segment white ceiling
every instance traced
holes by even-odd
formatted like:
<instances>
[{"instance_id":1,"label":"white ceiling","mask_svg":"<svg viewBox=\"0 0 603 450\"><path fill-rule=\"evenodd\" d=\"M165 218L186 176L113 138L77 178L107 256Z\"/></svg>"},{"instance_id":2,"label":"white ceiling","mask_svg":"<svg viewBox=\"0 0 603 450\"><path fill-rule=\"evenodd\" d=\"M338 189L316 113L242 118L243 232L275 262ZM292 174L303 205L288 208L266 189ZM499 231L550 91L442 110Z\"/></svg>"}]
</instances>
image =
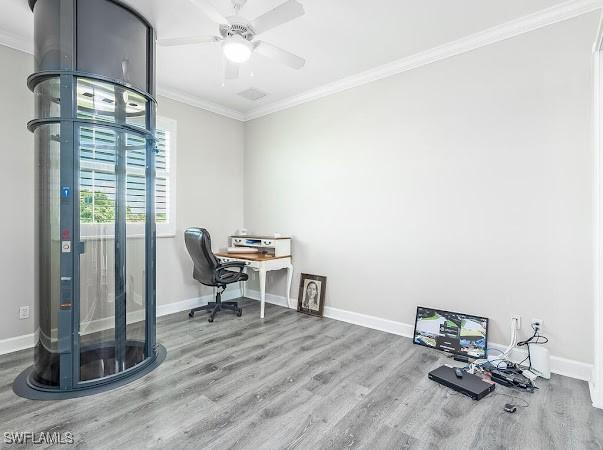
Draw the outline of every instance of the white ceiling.
<instances>
[{"instance_id":1,"label":"white ceiling","mask_svg":"<svg viewBox=\"0 0 603 450\"><path fill-rule=\"evenodd\" d=\"M157 70L158 84L161 90L170 91L215 104L245 114L259 107L265 106L387 63L401 59L553 6L561 4L564 0L301 0L307 12L304 16L261 35L262 39L306 58L306 66L298 72L256 55L242 68L240 79L223 83L223 65L219 44L203 44L194 46L157 48ZM124 0L148 18L155 25L160 38L203 34L217 34L217 27L187 0ZM33 17L25 0L2 0L0 8L0 42L10 43L11 39L30 42L33 38ZM249 0L240 15L252 19L283 2L285 0ZM251 87L267 92L268 96L256 102L239 97L237 93ZM211 0L224 15L232 15L230 0Z\"/></svg>"}]
</instances>

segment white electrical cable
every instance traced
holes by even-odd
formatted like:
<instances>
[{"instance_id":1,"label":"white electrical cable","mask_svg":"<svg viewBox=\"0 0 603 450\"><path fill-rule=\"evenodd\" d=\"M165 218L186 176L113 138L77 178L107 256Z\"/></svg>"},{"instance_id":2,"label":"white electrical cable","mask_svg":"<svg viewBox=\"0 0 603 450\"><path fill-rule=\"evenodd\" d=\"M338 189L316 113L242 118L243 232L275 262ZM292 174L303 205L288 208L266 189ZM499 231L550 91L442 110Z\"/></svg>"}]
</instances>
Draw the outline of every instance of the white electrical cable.
<instances>
[{"instance_id":1,"label":"white electrical cable","mask_svg":"<svg viewBox=\"0 0 603 450\"><path fill-rule=\"evenodd\" d=\"M511 341L509 345L501 354L497 356L495 361L502 361L507 360L509 355L515 347L517 343L517 329L516 325L517 319L512 317L511 324ZM470 373L473 373L477 367L488 362L489 362L486 354L486 358L480 359L473 362L469 367Z\"/></svg>"},{"instance_id":2,"label":"white electrical cable","mask_svg":"<svg viewBox=\"0 0 603 450\"><path fill-rule=\"evenodd\" d=\"M517 319L513 318L511 322L511 342L510 344L504 352L498 357L503 358L504 358L508 357L511 352L515 347L517 343L517 330L516 323Z\"/></svg>"}]
</instances>

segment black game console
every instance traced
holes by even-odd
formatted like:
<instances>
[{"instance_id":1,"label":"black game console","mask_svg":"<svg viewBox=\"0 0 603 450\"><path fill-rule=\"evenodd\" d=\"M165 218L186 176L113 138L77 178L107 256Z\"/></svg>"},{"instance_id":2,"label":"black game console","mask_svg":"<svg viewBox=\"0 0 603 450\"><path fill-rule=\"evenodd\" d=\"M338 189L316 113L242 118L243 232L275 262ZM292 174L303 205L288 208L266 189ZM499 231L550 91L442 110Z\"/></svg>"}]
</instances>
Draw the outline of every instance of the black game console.
<instances>
[{"instance_id":1,"label":"black game console","mask_svg":"<svg viewBox=\"0 0 603 450\"><path fill-rule=\"evenodd\" d=\"M459 369L444 365L428 373L428 378L467 396L475 400L480 400L495 389L495 384L486 382L479 377L468 373L464 371L459 372Z\"/></svg>"}]
</instances>

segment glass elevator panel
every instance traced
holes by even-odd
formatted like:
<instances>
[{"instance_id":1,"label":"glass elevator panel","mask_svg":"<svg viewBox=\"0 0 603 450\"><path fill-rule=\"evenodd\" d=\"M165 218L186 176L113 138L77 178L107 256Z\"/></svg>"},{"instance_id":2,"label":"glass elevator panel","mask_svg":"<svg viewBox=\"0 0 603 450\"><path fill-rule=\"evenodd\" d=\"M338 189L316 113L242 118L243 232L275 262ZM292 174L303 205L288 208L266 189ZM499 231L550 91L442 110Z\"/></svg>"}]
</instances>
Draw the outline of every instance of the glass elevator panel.
<instances>
[{"instance_id":1,"label":"glass elevator panel","mask_svg":"<svg viewBox=\"0 0 603 450\"><path fill-rule=\"evenodd\" d=\"M143 136L132 133L125 133L126 171L126 280L126 335L128 344L144 341L146 324L146 309L144 300L146 291L145 282L145 270L146 252L144 235L147 212L146 207L147 203L146 150L146 141ZM143 348L138 353L135 348L131 348L127 364L136 365L144 359Z\"/></svg>"},{"instance_id":2,"label":"glass elevator panel","mask_svg":"<svg viewBox=\"0 0 603 450\"><path fill-rule=\"evenodd\" d=\"M60 77L52 77L44 80L37 84L34 89L35 103L35 118L39 119L43 119L56 117L60 117Z\"/></svg>"},{"instance_id":3,"label":"glass elevator panel","mask_svg":"<svg viewBox=\"0 0 603 450\"><path fill-rule=\"evenodd\" d=\"M26 80L34 95L35 116L27 125L34 134L36 170L36 255L35 304L36 342L33 366L22 373L14 383L15 392L27 398L48 398L41 394L64 398L126 382L154 368L165 355L165 349L156 344L155 329L155 157L156 153L155 124L155 32L147 20L118 0L28 0L34 14L35 73Z\"/></svg>"},{"instance_id":4,"label":"glass elevator panel","mask_svg":"<svg viewBox=\"0 0 603 450\"><path fill-rule=\"evenodd\" d=\"M131 132L116 131L104 126L80 126L79 131L80 167L80 239L84 241L84 249L80 256L80 380L85 381L105 377L131 368L145 359L146 319L146 253L145 226L147 215L146 139L143 135Z\"/></svg>"},{"instance_id":5,"label":"glass elevator panel","mask_svg":"<svg viewBox=\"0 0 603 450\"><path fill-rule=\"evenodd\" d=\"M61 306L60 264L61 242L59 217L60 213L60 126L56 124L46 124L35 129L34 136L36 150L35 155L36 205L35 212L37 224L35 232L37 266L35 270L37 280L36 287L36 295L39 299L38 307L34 308L37 340L34 353L34 374L36 382L50 386L59 386L59 356L58 339L59 317L57 313Z\"/></svg>"},{"instance_id":6,"label":"glass elevator panel","mask_svg":"<svg viewBox=\"0 0 603 450\"><path fill-rule=\"evenodd\" d=\"M115 312L116 306L115 271L115 237L117 182L116 171L118 148L118 133L108 128L93 126L79 126L80 199L79 203L80 231L80 239L83 243L83 251L80 255L80 293L79 318L80 380L86 381L117 373L115 361Z\"/></svg>"},{"instance_id":7,"label":"glass elevator panel","mask_svg":"<svg viewBox=\"0 0 603 450\"><path fill-rule=\"evenodd\" d=\"M90 119L137 126L144 129L146 125L147 111L147 101L143 96L136 92L113 84L85 78L78 78L77 83L77 118Z\"/></svg>"}]
</instances>

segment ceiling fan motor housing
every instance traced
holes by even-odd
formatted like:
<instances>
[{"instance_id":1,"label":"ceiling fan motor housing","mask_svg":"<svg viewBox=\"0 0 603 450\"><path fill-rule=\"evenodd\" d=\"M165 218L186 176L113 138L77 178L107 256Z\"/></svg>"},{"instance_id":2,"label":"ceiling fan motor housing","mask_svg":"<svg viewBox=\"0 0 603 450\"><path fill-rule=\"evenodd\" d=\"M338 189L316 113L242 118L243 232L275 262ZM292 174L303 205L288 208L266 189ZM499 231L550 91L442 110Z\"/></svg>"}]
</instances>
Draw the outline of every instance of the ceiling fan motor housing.
<instances>
[{"instance_id":1,"label":"ceiling fan motor housing","mask_svg":"<svg viewBox=\"0 0 603 450\"><path fill-rule=\"evenodd\" d=\"M242 18L234 16L236 17L229 17L230 24L224 24L220 25L219 29L220 33L223 38L231 37L237 35L238 35L249 41L251 41L255 35L255 32L251 26Z\"/></svg>"},{"instance_id":2,"label":"ceiling fan motor housing","mask_svg":"<svg viewBox=\"0 0 603 450\"><path fill-rule=\"evenodd\" d=\"M191 45L221 41L223 54L228 61L226 68L226 79L234 79L238 77L238 68L232 65L247 62L252 54L256 53L297 70L303 68L306 62L303 58L264 41L254 41L256 35L265 32L304 15L305 11L303 5L297 0L287 0L251 21L240 15L240 11L248 0L231 0L235 12L229 17L223 16L212 4L210 0L191 0L209 19L219 27L219 36L198 36L164 39L160 40L160 45L170 46Z\"/></svg>"}]
</instances>

